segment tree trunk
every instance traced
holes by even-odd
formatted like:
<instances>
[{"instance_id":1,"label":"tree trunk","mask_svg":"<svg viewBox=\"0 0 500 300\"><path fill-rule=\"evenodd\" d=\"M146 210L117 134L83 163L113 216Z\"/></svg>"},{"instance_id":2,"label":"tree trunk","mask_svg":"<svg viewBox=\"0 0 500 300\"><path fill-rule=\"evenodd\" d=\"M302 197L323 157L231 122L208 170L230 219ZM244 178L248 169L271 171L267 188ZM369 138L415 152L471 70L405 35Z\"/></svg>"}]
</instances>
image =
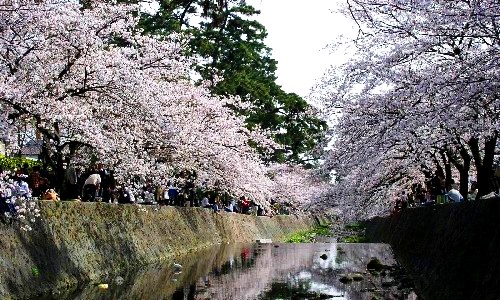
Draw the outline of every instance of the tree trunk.
<instances>
[{"instance_id":1,"label":"tree trunk","mask_svg":"<svg viewBox=\"0 0 500 300\"><path fill-rule=\"evenodd\" d=\"M460 162L450 149L446 152L449 160L456 167L459 172L460 178L460 183L459 188L460 194L464 197L464 201L467 201L467 195L469 191L469 173L472 159L467 149L462 145L460 145L460 152L461 160Z\"/></svg>"},{"instance_id":2,"label":"tree trunk","mask_svg":"<svg viewBox=\"0 0 500 300\"><path fill-rule=\"evenodd\" d=\"M469 161L469 166L466 167L468 168L464 168L460 170L459 169L460 179L460 184L459 188L460 194L464 197L464 201L468 201L468 197L467 197L469 190L469 173L470 163Z\"/></svg>"},{"instance_id":3,"label":"tree trunk","mask_svg":"<svg viewBox=\"0 0 500 300\"><path fill-rule=\"evenodd\" d=\"M460 153L462 157L463 161L463 168L460 172L460 192L464 198L465 201L469 201L467 196L469 191L469 172L471 164L472 159L467 149L466 148L462 146Z\"/></svg>"},{"instance_id":4,"label":"tree trunk","mask_svg":"<svg viewBox=\"0 0 500 300\"><path fill-rule=\"evenodd\" d=\"M441 151L440 150L441 157L444 165L445 177L445 182L446 186L452 183L452 174L450 161L446 155L446 154L445 150Z\"/></svg>"},{"instance_id":5,"label":"tree trunk","mask_svg":"<svg viewBox=\"0 0 500 300\"><path fill-rule=\"evenodd\" d=\"M435 157L434 161L436 168L436 175L441 178L443 178L445 177L445 173L444 170L439 162L440 161L436 158Z\"/></svg>"},{"instance_id":6,"label":"tree trunk","mask_svg":"<svg viewBox=\"0 0 500 300\"><path fill-rule=\"evenodd\" d=\"M484 155L482 158L480 152L479 139L473 138L469 141L469 145L471 149L473 156L477 172L477 180L478 190L477 199L491 192L492 190L491 180L494 174L493 167L495 149L498 136L498 132L495 132L492 136L486 139L484 147Z\"/></svg>"},{"instance_id":7,"label":"tree trunk","mask_svg":"<svg viewBox=\"0 0 500 300\"><path fill-rule=\"evenodd\" d=\"M64 163L63 154L62 154L60 149L57 149L56 157L56 161L55 178L54 187L57 193L61 194L63 186L64 176L65 172L64 167Z\"/></svg>"}]
</instances>

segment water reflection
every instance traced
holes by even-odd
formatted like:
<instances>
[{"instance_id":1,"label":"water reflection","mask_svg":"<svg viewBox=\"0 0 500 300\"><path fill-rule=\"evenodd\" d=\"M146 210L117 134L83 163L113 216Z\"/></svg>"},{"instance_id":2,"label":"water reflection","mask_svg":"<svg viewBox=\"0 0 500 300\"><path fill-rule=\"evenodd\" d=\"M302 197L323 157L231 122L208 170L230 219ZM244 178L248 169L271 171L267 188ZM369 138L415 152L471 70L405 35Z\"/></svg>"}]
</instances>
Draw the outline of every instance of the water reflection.
<instances>
[{"instance_id":1,"label":"water reflection","mask_svg":"<svg viewBox=\"0 0 500 300\"><path fill-rule=\"evenodd\" d=\"M417 299L410 285L402 286L395 274L402 271L397 267L390 246L382 244L332 244L272 244L250 245L223 245L202 251L177 260L183 267L182 272L176 272L171 264L155 266L124 277L123 282L110 278L109 290L101 290L93 286L70 293L55 295L57 299L171 299L178 300L193 299L236 300L251 299ZM374 276L366 270L367 263L374 257L378 258L384 265L393 266ZM357 274L359 280L343 283L338 279L351 274Z\"/></svg>"}]
</instances>

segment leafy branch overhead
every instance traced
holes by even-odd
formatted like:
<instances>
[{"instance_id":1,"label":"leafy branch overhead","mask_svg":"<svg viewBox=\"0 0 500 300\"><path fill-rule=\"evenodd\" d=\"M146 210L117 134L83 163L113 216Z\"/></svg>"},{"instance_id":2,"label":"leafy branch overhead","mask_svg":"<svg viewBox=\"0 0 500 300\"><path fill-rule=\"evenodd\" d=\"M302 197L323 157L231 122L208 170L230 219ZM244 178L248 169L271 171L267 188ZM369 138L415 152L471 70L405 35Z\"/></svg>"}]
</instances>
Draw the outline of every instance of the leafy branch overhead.
<instances>
[{"instance_id":1,"label":"leafy branch overhead","mask_svg":"<svg viewBox=\"0 0 500 300\"><path fill-rule=\"evenodd\" d=\"M267 35L265 27L254 19L260 12L241 1L202 1L161 1L159 10L153 15L144 14L141 24L147 33L166 34L173 32L181 32L189 35L189 55L195 58L195 69L201 77L199 81L208 81L214 83L210 89L212 93L225 96L238 96L249 105L247 109L237 111L246 117L246 123L249 130L258 127L274 132L274 139L282 146L275 149L270 161L307 163L312 158L310 151L314 148L326 129L326 123L318 117L313 108L302 98L295 94L285 92L276 82L277 63L271 56L271 50L264 42Z\"/></svg>"}]
</instances>

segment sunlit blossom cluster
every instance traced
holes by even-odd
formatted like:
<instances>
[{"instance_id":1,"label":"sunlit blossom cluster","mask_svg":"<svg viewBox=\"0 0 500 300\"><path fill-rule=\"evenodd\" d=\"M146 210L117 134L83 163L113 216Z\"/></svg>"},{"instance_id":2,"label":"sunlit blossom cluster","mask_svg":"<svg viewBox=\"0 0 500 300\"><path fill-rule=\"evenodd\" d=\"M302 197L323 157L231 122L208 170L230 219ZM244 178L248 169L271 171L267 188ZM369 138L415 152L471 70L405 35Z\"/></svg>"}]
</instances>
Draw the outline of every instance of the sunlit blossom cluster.
<instances>
[{"instance_id":1,"label":"sunlit blossom cluster","mask_svg":"<svg viewBox=\"0 0 500 300\"><path fill-rule=\"evenodd\" d=\"M498 30L500 23L500 4L496 1L365 1L351 0L344 8L345 15L354 20L359 28L358 36L350 42L355 52L354 58L341 67L329 72L318 87L318 92L326 100L327 114L336 123L332 130L332 148L326 158L325 168L336 172L338 182L331 192L331 197L347 215L363 217L390 212L395 197L414 183L423 183L439 168L450 164L456 181L467 184L471 177L478 180L480 194L488 193L488 178L491 174L494 153L498 150L498 140L500 129L500 101L499 97L500 69L500 38Z\"/></svg>"},{"instance_id":2,"label":"sunlit blossom cluster","mask_svg":"<svg viewBox=\"0 0 500 300\"><path fill-rule=\"evenodd\" d=\"M87 167L96 158L116 172L118 183L131 186L137 178L146 178L157 184L165 184L167 180L182 170L196 171L199 180L209 179L213 186L236 195L249 195L256 202L266 206L270 199L284 196L275 194L283 191L275 186L288 180L282 174L278 183L268 176L269 167L262 163L260 155L247 141L252 140L263 147L276 146L268 133L257 129L250 131L245 127L244 119L234 113L229 107L242 105L238 98L212 96L204 85L195 86L189 78L191 62L182 55L181 36L158 37L143 35L137 26L136 6L132 5L92 2L90 7L83 10L79 2L62 0L34 1L27 0L9 1L0 0L0 131L2 139L10 151L18 149L17 137L21 133L39 134L52 161L59 162L54 168L60 172L64 161ZM296 197L298 193L288 193L286 197Z\"/></svg>"},{"instance_id":3,"label":"sunlit blossom cluster","mask_svg":"<svg viewBox=\"0 0 500 300\"><path fill-rule=\"evenodd\" d=\"M0 174L0 197L5 198L5 207L7 211L4 212L3 216L0 216L4 222L16 222L22 230L27 231L32 230L32 226L40 216L40 211L36 202L26 195L19 195L17 192L16 185L14 179L16 175L9 171L2 171Z\"/></svg>"}]
</instances>

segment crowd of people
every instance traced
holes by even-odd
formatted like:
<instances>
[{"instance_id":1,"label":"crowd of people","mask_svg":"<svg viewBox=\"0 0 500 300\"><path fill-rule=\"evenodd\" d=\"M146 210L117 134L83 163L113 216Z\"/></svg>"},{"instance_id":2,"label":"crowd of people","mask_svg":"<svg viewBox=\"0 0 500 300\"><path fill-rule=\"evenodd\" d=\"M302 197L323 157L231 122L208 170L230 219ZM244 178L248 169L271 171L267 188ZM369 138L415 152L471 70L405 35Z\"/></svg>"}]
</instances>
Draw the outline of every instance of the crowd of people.
<instances>
[{"instance_id":1,"label":"crowd of people","mask_svg":"<svg viewBox=\"0 0 500 300\"><path fill-rule=\"evenodd\" d=\"M235 196L219 190L217 182L210 184L208 179L203 180L200 184L196 185L197 177L195 172L183 171L167 182L165 186L155 185L149 181L138 178L132 186L117 185L113 170L108 169L102 164L96 164L84 170L68 165L63 176L57 176L51 172L36 165L31 168L26 165L14 172L4 172L0 170L3 178L0 182L0 211L15 215L15 203L9 199L46 200L59 201L59 199L87 202L102 202L120 204L132 204L170 206L184 206L208 208L216 212L222 211L262 216L266 215L271 216L275 214L288 214L292 208L289 203L281 204L271 199L271 206L267 209L251 200L246 196ZM56 193L55 184L58 179L62 181L57 190L61 193Z\"/></svg>"},{"instance_id":2,"label":"crowd of people","mask_svg":"<svg viewBox=\"0 0 500 300\"><path fill-rule=\"evenodd\" d=\"M396 199L394 207L394 211L398 211L402 209L410 207L427 206L438 204L451 203L459 203L466 200L471 201L475 200L478 192L477 186L477 182L471 181L468 194L464 196L460 193L458 184L452 179L448 182L441 176L436 175L432 179L425 183L425 186L420 183L414 183L409 191L403 191Z\"/></svg>"}]
</instances>

